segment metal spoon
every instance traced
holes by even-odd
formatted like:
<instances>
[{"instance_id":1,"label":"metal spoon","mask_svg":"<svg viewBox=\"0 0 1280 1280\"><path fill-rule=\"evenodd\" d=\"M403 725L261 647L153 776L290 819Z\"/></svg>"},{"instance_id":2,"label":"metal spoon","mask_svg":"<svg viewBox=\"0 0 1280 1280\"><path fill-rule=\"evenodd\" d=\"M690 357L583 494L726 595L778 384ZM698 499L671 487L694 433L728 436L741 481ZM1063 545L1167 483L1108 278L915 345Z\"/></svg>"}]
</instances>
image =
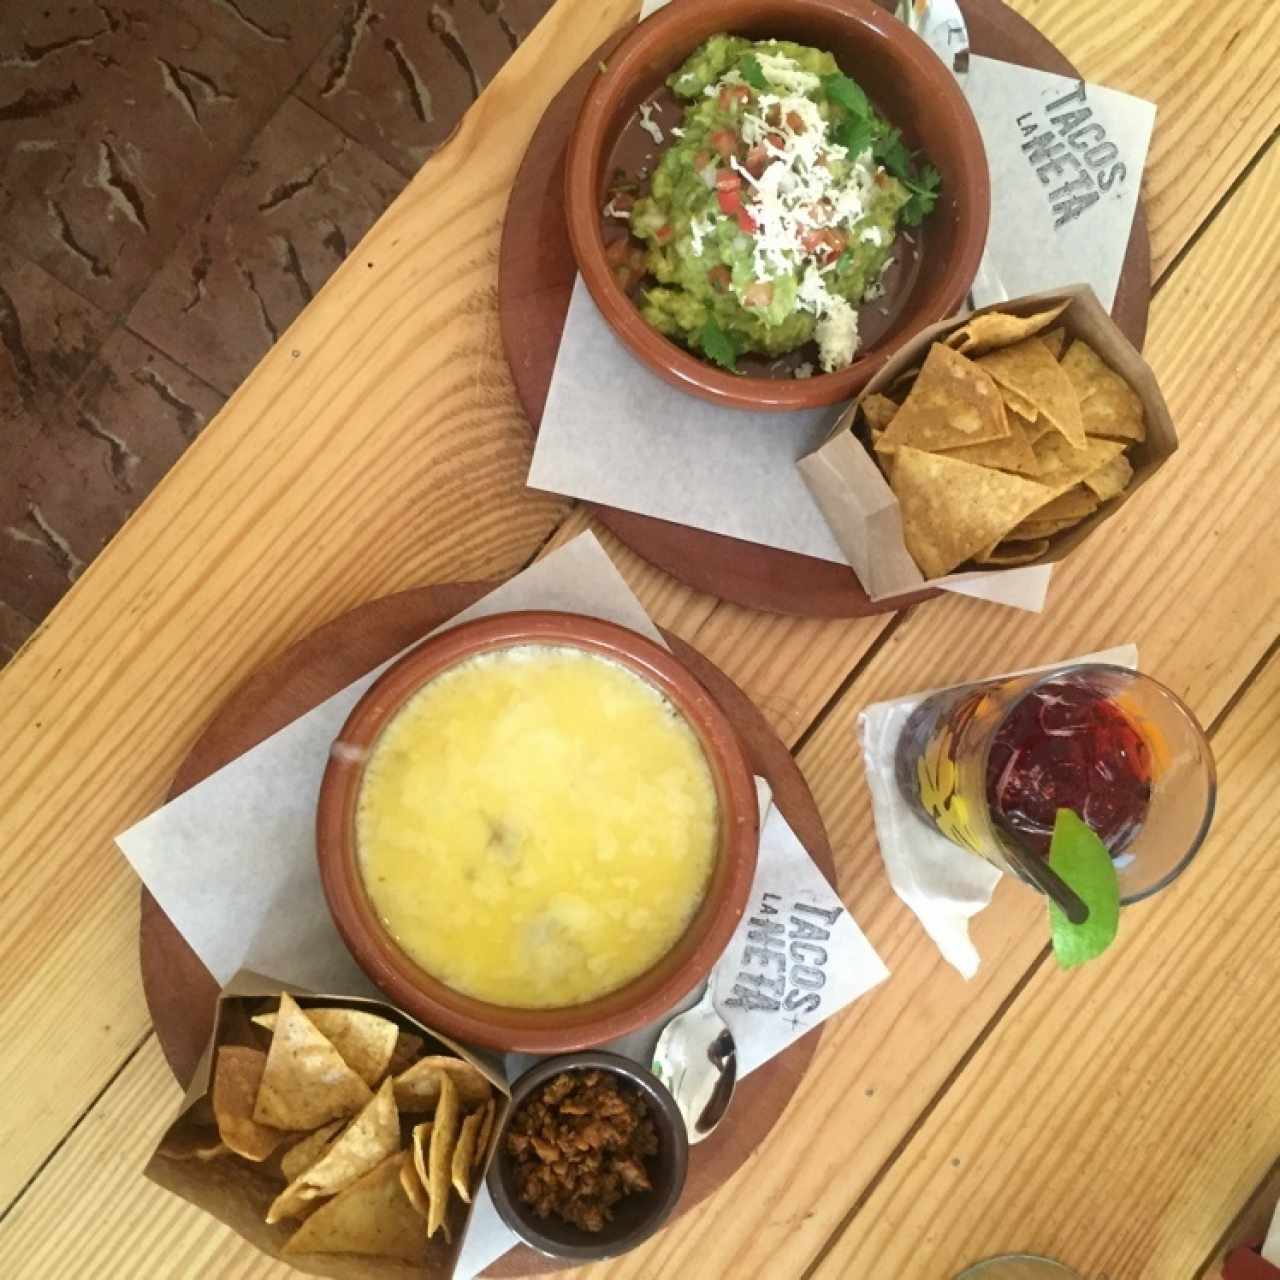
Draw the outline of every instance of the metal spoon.
<instances>
[{"instance_id":1,"label":"metal spoon","mask_svg":"<svg viewBox=\"0 0 1280 1280\"><path fill-rule=\"evenodd\" d=\"M652 1070L672 1094L686 1124L689 1144L694 1144L708 1137L726 1113L736 1085L736 1048L732 1033L714 1006L714 972L699 1003L666 1023L654 1051Z\"/></svg>"}]
</instances>

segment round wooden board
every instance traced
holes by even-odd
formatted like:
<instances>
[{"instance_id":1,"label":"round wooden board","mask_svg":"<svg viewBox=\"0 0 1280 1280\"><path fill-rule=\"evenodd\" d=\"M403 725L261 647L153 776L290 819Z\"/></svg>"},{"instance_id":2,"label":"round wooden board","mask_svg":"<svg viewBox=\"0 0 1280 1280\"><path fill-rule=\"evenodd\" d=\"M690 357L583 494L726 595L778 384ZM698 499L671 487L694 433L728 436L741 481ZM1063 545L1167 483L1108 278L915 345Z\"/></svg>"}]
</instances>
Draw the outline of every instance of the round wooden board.
<instances>
[{"instance_id":1,"label":"round wooden board","mask_svg":"<svg viewBox=\"0 0 1280 1280\"><path fill-rule=\"evenodd\" d=\"M474 602L492 588L492 583L460 583L414 589L365 604L327 624L284 652L245 682L231 697L205 729L176 773L169 798L180 794ZM140 959L144 991L162 1050L184 1088L210 1035L218 985L145 888L141 892ZM711 1138L692 1148L687 1185L677 1213L694 1207L739 1168L780 1118L816 1051L819 1034L809 1034L743 1081L735 1094L732 1116ZM727 676L690 646L668 633L667 643L719 702L736 728L756 772L769 780L778 807L830 882L836 882L833 856L817 806L792 755L751 702ZM560 1265L522 1246L501 1258L486 1275L525 1276L558 1270Z\"/></svg>"},{"instance_id":2,"label":"round wooden board","mask_svg":"<svg viewBox=\"0 0 1280 1280\"><path fill-rule=\"evenodd\" d=\"M568 238L563 205L564 150L583 97L601 59L606 59L625 34L624 30L593 54L552 102L533 137L513 185L500 250L499 311L504 346L520 400L535 431L542 416L576 273ZM939 594L932 590L872 603L848 567L597 504L586 504L602 523L637 553L690 587L751 608L802 616L851 617L896 610ZM1031 24L999 0L960 0L975 53L1062 75L1079 76L1069 60ZM1150 247L1144 205L1139 201L1113 310L1116 323L1139 350L1144 343L1150 298Z\"/></svg>"}]
</instances>

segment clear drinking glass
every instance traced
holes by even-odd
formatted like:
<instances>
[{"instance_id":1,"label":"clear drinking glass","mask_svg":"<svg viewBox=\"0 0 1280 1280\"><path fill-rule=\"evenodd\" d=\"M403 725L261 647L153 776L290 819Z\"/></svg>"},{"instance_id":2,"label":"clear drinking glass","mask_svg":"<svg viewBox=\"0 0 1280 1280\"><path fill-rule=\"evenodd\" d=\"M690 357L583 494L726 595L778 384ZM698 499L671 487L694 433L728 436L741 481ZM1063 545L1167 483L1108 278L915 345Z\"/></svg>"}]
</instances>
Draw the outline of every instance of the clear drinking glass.
<instances>
[{"instance_id":1,"label":"clear drinking glass","mask_svg":"<svg viewBox=\"0 0 1280 1280\"><path fill-rule=\"evenodd\" d=\"M1216 798L1216 767L1204 732L1182 700L1160 683L1136 671L1104 664L1075 664L1045 672L991 680L931 694L912 712L897 746L895 769L898 787L918 815L950 840L1056 897L1062 885L1047 867L1048 838L1057 806L1074 809L1108 844L1116 866L1122 903L1131 904L1164 888L1187 867L1208 833Z\"/></svg>"},{"instance_id":2,"label":"clear drinking glass","mask_svg":"<svg viewBox=\"0 0 1280 1280\"><path fill-rule=\"evenodd\" d=\"M1078 1274L1062 1264L1047 1258L1026 1254L1008 1254L990 1258L975 1264L956 1276L954 1280L1080 1280Z\"/></svg>"}]
</instances>

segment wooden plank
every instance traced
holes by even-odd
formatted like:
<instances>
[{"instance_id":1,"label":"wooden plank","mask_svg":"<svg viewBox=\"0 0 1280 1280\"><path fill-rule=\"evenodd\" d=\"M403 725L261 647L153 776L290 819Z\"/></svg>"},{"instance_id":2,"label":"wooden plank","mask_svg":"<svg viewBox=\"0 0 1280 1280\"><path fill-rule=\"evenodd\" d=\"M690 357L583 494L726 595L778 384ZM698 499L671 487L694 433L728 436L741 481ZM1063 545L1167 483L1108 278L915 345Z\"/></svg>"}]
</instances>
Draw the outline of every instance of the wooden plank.
<instances>
[{"instance_id":1,"label":"wooden plank","mask_svg":"<svg viewBox=\"0 0 1280 1280\"><path fill-rule=\"evenodd\" d=\"M1116 4L1111 0L1018 0L1013 6L1063 49L1090 80L1156 102L1158 114L1144 185L1152 240L1154 273L1158 276L1200 226L1235 179L1280 124L1280 6L1240 0L1210 3Z\"/></svg>"},{"instance_id":2,"label":"wooden plank","mask_svg":"<svg viewBox=\"0 0 1280 1280\"><path fill-rule=\"evenodd\" d=\"M589 530L600 542L615 565L651 617L662 626L676 633L683 639L691 639L719 604L715 598L690 589L643 559L620 541L591 514L585 506L579 504L558 528L540 554L544 555Z\"/></svg>"},{"instance_id":3,"label":"wooden plank","mask_svg":"<svg viewBox=\"0 0 1280 1280\"><path fill-rule=\"evenodd\" d=\"M140 1173L182 1097L153 1035L149 1037L46 1166L36 1187L13 1208L0 1225L6 1274L17 1277L108 1276L130 1277L191 1276L284 1277L298 1272L266 1257L212 1218L144 1179Z\"/></svg>"},{"instance_id":4,"label":"wooden plank","mask_svg":"<svg viewBox=\"0 0 1280 1280\"><path fill-rule=\"evenodd\" d=\"M1273 782L1280 768L1280 660L1274 660L1227 717L1215 740L1222 784L1217 828L1178 888L1124 914L1120 948L1105 960L1070 975L1046 962L901 1155L814 1273L818 1280L883 1273L949 1275L968 1261L1015 1248L1058 1257L1079 1271L1155 1279L1193 1275L1280 1151L1280 1005L1268 997L1280 984L1280 950L1270 944L1280 906L1280 845L1274 839L1280 808Z\"/></svg>"},{"instance_id":5,"label":"wooden plank","mask_svg":"<svg viewBox=\"0 0 1280 1280\"><path fill-rule=\"evenodd\" d=\"M289 641L361 600L423 581L507 574L530 557L567 509L563 500L522 488L532 444L500 353L495 307L498 236L507 192L535 123L563 80L633 9L633 0L558 6L508 62L445 148L429 162L0 679L0 844L8 866L0 922L0 1043L16 1046L0 1062L0 1090L27 1103L21 1119L6 1111L0 1202L6 1204L147 1026L136 980L134 882L109 838L159 802L177 761L229 688ZM60 1043L57 1074L19 1046L52 1043Z\"/></svg>"},{"instance_id":6,"label":"wooden plank","mask_svg":"<svg viewBox=\"0 0 1280 1280\"><path fill-rule=\"evenodd\" d=\"M870 701L1000 670L1048 661L1137 638L1144 668L1185 694L1207 724L1227 706L1280 629L1280 605L1273 589L1280 544L1271 498L1280 482L1280 443L1270 428L1269 389L1280 372L1280 302L1266 277L1248 265L1280 250L1280 230L1266 214L1280 195L1279 149L1259 168L1177 270L1153 310L1151 353L1185 443L1177 461L1064 567L1045 616L1025 615L957 598L920 608L892 635L799 754L835 846L842 894L894 975L868 999L833 1021L788 1113L751 1163L700 1209L636 1252L604 1268L613 1278L686 1273L711 1255L726 1273L800 1275L811 1261L1044 950L1047 939L1040 900L1019 885L1004 884L975 929L985 964L968 985L944 965L918 925L888 888L875 844L868 797L858 775L856 715ZM1202 320L1229 304L1250 317L1251 371L1232 382L1205 378L1199 370L1238 367L1239 333Z\"/></svg>"}]
</instances>

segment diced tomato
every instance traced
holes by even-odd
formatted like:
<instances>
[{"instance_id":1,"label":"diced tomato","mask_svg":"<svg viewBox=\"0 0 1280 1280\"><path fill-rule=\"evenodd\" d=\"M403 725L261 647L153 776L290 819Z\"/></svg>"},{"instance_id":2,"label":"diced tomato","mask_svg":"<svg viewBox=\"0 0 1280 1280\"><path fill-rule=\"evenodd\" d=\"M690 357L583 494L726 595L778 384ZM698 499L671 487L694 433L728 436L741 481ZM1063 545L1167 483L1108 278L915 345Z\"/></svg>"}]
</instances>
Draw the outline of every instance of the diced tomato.
<instances>
[{"instance_id":1,"label":"diced tomato","mask_svg":"<svg viewBox=\"0 0 1280 1280\"><path fill-rule=\"evenodd\" d=\"M765 308L769 306L773 299L774 289L772 282L766 281L758 281L751 284L744 292L742 296L743 304L749 307Z\"/></svg>"},{"instance_id":2,"label":"diced tomato","mask_svg":"<svg viewBox=\"0 0 1280 1280\"><path fill-rule=\"evenodd\" d=\"M806 231L801 237L801 243L804 251L821 256L825 262L835 261L847 248L848 238L844 232L833 228L816 228Z\"/></svg>"},{"instance_id":3,"label":"diced tomato","mask_svg":"<svg viewBox=\"0 0 1280 1280\"><path fill-rule=\"evenodd\" d=\"M750 90L744 85L726 85L721 87L717 100L719 108L724 111L729 111L736 105L746 105L750 100Z\"/></svg>"},{"instance_id":4,"label":"diced tomato","mask_svg":"<svg viewBox=\"0 0 1280 1280\"><path fill-rule=\"evenodd\" d=\"M788 128L795 134L799 135L805 133L805 122L798 112L792 111L787 113L786 120Z\"/></svg>"},{"instance_id":5,"label":"diced tomato","mask_svg":"<svg viewBox=\"0 0 1280 1280\"><path fill-rule=\"evenodd\" d=\"M718 202L722 212L735 218L740 228L747 234L754 234L757 229L757 223L743 205L740 190L717 190Z\"/></svg>"},{"instance_id":6,"label":"diced tomato","mask_svg":"<svg viewBox=\"0 0 1280 1280\"><path fill-rule=\"evenodd\" d=\"M762 176L771 159L763 144L757 144L748 151L745 163L745 167L751 176L758 179Z\"/></svg>"},{"instance_id":7,"label":"diced tomato","mask_svg":"<svg viewBox=\"0 0 1280 1280\"><path fill-rule=\"evenodd\" d=\"M710 269L707 274L708 281L717 292L724 293L729 289L732 281L731 270L727 265L719 264Z\"/></svg>"},{"instance_id":8,"label":"diced tomato","mask_svg":"<svg viewBox=\"0 0 1280 1280\"><path fill-rule=\"evenodd\" d=\"M738 141L737 135L730 129L720 129L711 133L708 141L721 158L727 159L734 154Z\"/></svg>"},{"instance_id":9,"label":"diced tomato","mask_svg":"<svg viewBox=\"0 0 1280 1280\"><path fill-rule=\"evenodd\" d=\"M824 233L821 229L811 229L802 233L800 238L802 247L806 253L815 253L825 244Z\"/></svg>"},{"instance_id":10,"label":"diced tomato","mask_svg":"<svg viewBox=\"0 0 1280 1280\"><path fill-rule=\"evenodd\" d=\"M848 237L846 233L837 229L828 229L827 235L828 253L829 261L840 257L848 246Z\"/></svg>"},{"instance_id":11,"label":"diced tomato","mask_svg":"<svg viewBox=\"0 0 1280 1280\"><path fill-rule=\"evenodd\" d=\"M777 150L781 150L785 148L785 138L782 134L774 132L767 135L767 142Z\"/></svg>"},{"instance_id":12,"label":"diced tomato","mask_svg":"<svg viewBox=\"0 0 1280 1280\"><path fill-rule=\"evenodd\" d=\"M657 243L662 244L666 243L671 240L674 233L674 228L669 224L665 224L657 228L654 234L654 238Z\"/></svg>"},{"instance_id":13,"label":"diced tomato","mask_svg":"<svg viewBox=\"0 0 1280 1280\"><path fill-rule=\"evenodd\" d=\"M775 104L769 108L766 117L766 121L770 126L777 127L781 122L781 110L779 105Z\"/></svg>"},{"instance_id":14,"label":"diced tomato","mask_svg":"<svg viewBox=\"0 0 1280 1280\"><path fill-rule=\"evenodd\" d=\"M737 172L730 169L722 169L717 171L715 184L718 191L738 191L742 185L742 178Z\"/></svg>"}]
</instances>

